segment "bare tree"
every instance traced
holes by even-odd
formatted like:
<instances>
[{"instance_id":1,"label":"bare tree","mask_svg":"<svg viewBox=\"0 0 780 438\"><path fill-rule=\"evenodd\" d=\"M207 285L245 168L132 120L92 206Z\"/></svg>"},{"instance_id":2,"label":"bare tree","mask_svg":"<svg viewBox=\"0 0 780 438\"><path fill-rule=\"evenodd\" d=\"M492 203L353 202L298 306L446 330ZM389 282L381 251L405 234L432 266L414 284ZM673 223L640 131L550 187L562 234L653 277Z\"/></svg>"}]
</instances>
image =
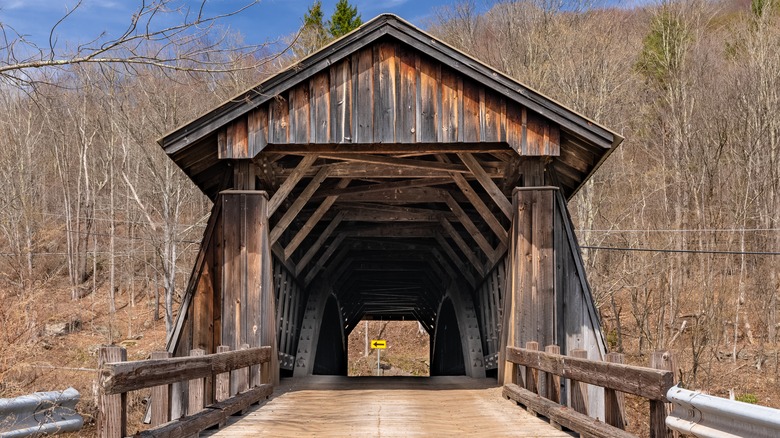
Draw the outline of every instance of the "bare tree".
<instances>
[{"instance_id":1,"label":"bare tree","mask_svg":"<svg viewBox=\"0 0 780 438\"><path fill-rule=\"evenodd\" d=\"M6 83L19 84L28 84L42 81L39 70L83 64L102 64L107 67L131 70L138 66L153 66L168 71L180 71L214 73L233 71L237 69L253 70L266 63L273 58L268 56L267 43L237 45L228 32L219 30L217 26L221 20L241 14L258 4L261 0L247 0L237 8L222 14L209 15L205 12L207 1L201 0L194 5L174 0L141 0L133 13L128 19L127 27L115 37L102 33L89 42L79 45L73 50L61 49L58 45L57 33L60 25L79 12L84 0L79 0L74 7L67 11L50 31L47 47L38 45L7 24L0 23L0 76ZM225 55L236 56L251 62L228 64L223 63ZM178 24L166 25L166 18L174 17Z\"/></svg>"}]
</instances>

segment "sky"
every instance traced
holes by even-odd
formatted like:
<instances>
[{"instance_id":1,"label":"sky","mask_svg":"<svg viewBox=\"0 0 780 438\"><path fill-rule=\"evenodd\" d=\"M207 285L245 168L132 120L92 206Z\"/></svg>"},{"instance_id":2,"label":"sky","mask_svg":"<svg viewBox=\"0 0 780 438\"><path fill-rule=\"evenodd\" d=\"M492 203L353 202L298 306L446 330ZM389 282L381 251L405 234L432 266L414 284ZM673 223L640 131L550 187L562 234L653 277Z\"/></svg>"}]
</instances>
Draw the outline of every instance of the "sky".
<instances>
[{"instance_id":1,"label":"sky","mask_svg":"<svg viewBox=\"0 0 780 438\"><path fill-rule=\"evenodd\" d=\"M54 38L58 49L62 50L79 43L86 43L105 33L109 36L118 34L127 28L133 13L141 5L141 0L84 0L74 13L58 26ZM276 41L295 32L302 25L302 18L313 0L262 0L257 4L235 16L221 20L220 25L242 35L246 44L257 44ZM77 0L0 0L0 22L6 27L10 26L19 34L41 46L48 46L50 28L77 4ZM416 25L424 27L437 8L450 4L453 0L349 0L357 8L364 22L382 13L394 13ZM212 15L235 11L252 0L208 0L206 13ZM158 26L169 25L182 21L183 13L175 12L157 18ZM333 11L337 0L322 0L323 8L327 19ZM196 8L201 4L199 0L175 0L180 5L187 5Z\"/></svg>"}]
</instances>

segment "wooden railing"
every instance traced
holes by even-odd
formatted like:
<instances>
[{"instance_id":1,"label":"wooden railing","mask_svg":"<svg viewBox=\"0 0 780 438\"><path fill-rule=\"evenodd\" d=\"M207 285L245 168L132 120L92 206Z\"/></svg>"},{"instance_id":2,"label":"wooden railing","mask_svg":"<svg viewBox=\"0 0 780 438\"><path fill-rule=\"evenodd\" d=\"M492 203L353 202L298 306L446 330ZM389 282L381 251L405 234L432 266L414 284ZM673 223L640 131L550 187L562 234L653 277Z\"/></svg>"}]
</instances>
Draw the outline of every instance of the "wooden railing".
<instances>
[{"instance_id":1,"label":"wooden railing","mask_svg":"<svg viewBox=\"0 0 780 438\"><path fill-rule=\"evenodd\" d=\"M114 346L102 347L99 352L98 399L98 436L106 438L127 437L127 392L151 388L151 422L153 429L141 432L134 436L175 437L197 436L200 431L225 422L226 418L269 397L273 391L270 368L271 347L248 348L245 344L242 349L232 352L225 346L218 347L218 353L207 355L201 350L192 350L189 357L170 358L169 352L154 352L150 360L126 362L126 352L124 348ZM171 384L188 385L188 398L180 409L183 417L170 419ZM215 402L204 409L204 401L208 393Z\"/></svg>"},{"instance_id":2,"label":"wooden railing","mask_svg":"<svg viewBox=\"0 0 780 438\"><path fill-rule=\"evenodd\" d=\"M507 347L506 361L525 367L518 374L518 384L511 383L504 386L503 395L524 406L529 412L547 417L553 426L567 428L584 436L607 437L635 437L624 430L626 423L625 418L624 393L636 395L650 400L650 437L657 438L671 436L671 432L666 428L665 421L669 408L665 394L674 384L673 368L670 354L666 352L654 352L650 368L622 364L624 355L617 353L606 354L606 362L588 360L586 350L573 350L570 356L559 355L559 346L547 346L544 352L539 351L537 342L528 342L524 348ZM604 418L598 419L588 416L588 385L604 387ZM568 407L561 405L561 378L569 379L570 403Z\"/></svg>"}]
</instances>

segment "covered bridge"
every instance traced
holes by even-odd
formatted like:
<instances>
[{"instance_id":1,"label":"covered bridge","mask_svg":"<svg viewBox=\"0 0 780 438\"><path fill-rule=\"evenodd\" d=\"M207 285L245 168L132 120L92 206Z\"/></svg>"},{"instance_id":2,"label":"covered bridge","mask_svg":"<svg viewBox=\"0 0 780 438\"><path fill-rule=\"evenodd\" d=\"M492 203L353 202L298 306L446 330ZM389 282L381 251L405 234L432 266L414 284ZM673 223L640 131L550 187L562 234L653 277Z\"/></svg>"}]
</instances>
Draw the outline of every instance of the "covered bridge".
<instances>
[{"instance_id":1,"label":"covered bridge","mask_svg":"<svg viewBox=\"0 0 780 438\"><path fill-rule=\"evenodd\" d=\"M270 345L276 352L272 375L347 374L347 337L361 319L418 320L431 336L431 375L497 376L500 382L515 380L515 367L501 358L505 346L524 346L526 341L559 345L564 355L573 349L586 349L590 359L601 359L606 349L566 204L622 138L547 97L469 57L393 15L383 15L159 140L166 153L214 203L168 351L179 357L196 347L213 354L221 344L231 347Z\"/></svg>"}]
</instances>

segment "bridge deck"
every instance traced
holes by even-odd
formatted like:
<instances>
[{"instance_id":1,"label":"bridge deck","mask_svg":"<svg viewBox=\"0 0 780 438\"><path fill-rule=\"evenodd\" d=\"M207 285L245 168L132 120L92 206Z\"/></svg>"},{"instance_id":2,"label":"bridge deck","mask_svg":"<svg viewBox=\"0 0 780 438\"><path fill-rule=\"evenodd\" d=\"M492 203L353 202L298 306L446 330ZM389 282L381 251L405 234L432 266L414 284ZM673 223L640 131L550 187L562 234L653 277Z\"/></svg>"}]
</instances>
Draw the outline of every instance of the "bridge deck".
<instances>
[{"instance_id":1,"label":"bridge deck","mask_svg":"<svg viewBox=\"0 0 780 438\"><path fill-rule=\"evenodd\" d=\"M465 436L568 437L572 435L554 429L547 421L534 417L513 403L501 397L501 390L493 379L473 379L465 377L438 377L426 378L404 377L357 377L313 376L309 377L283 380L271 399L263 405L253 408L243 416L231 418L227 426L219 430L203 432L201 436L227 438L265 436L283 437L334 436Z\"/></svg>"}]
</instances>

